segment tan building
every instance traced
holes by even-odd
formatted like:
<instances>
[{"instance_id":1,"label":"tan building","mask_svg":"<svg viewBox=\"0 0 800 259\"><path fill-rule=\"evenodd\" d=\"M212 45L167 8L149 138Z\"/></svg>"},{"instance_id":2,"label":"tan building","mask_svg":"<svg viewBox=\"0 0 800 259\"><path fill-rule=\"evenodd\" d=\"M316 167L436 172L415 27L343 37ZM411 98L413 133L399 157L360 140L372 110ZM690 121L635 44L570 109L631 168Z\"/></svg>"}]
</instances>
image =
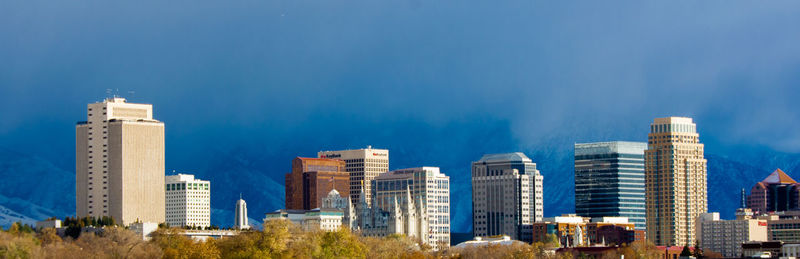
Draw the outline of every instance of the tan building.
<instances>
[{"instance_id":1,"label":"tan building","mask_svg":"<svg viewBox=\"0 0 800 259\"><path fill-rule=\"evenodd\" d=\"M290 210L309 210L321 207L323 198L332 190L343 190L342 195L349 195L349 173L345 171L345 162L340 160L334 159L308 158L296 157L292 163L292 172L287 174L285 180L286 207Z\"/></svg>"},{"instance_id":2,"label":"tan building","mask_svg":"<svg viewBox=\"0 0 800 259\"><path fill-rule=\"evenodd\" d=\"M125 99L115 97L96 103L88 104L88 121L77 123L76 130L76 214L80 217L89 216L93 217L112 216L118 223L129 225L135 221L165 223L165 183L164 124L152 118L152 105L127 103Z\"/></svg>"},{"instance_id":3,"label":"tan building","mask_svg":"<svg viewBox=\"0 0 800 259\"><path fill-rule=\"evenodd\" d=\"M650 126L651 130L648 136L648 148L645 153L646 213L647 239L660 246L674 246L693 245L695 240L695 220L703 213L707 212L707 163L704 157L704 145L699 142L699 135L691 118L678 117L656 118Z\"/></svg>"},{"instance_id":4,"label":"tan building","mask_svg":"<svg viewBox=\"0 0 800 259\"><path fill-rule=\"evenodd\" d=\"M367 204L371 204L372 198L372 188L371 183L374 178L383 173L388 172L389 168L389 151L385 149L373 149L370 145L367 148L363 149L332 151L322 151L318 152L318 157L323 158L343 160L346 164L346 171L350 173L350 183L349 194L352 201L360 201L359 195L363 183L365 191ZM343 189L336 189L341 191Z\"/></svg>"},{"instance_id":5,"label":"tan building","mask_svg":"<svg viewBox=\"0 0 800 259\"><path fill-rule=\"evenodd\" d=\"M698 218L697 236L700 246L707 251L713 251L722 254L725 258L739 257L742 253L742 244L751 241L767 241L767 223L765 219L752 219L752 212L748 209L737 211L737 220L719 220L719 213L704 213Z\"/></svg>"}]
</instances>

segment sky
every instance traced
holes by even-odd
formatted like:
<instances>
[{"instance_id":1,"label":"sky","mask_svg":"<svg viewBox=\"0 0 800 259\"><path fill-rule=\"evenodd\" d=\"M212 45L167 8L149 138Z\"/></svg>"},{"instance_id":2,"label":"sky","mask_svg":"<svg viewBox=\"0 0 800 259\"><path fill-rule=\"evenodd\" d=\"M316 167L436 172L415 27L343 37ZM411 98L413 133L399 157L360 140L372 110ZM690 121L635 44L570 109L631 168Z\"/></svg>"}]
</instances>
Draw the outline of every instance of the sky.
<instances>
[{"instance_id":1,"label":"sky","mask_svg":"<svg viewBox=\"0 0 800 259\"><path fill-rule=\"evenodd\" d=\"M410 158L398 158L397 166L434 165L442 162L467 164L480 158L448 155L447 150L472 149L474 154L551 148L570 149L572 143L621 139L644 141L652 118L676 115L694 117L707 150L752 145L794 154L800 151L800 111L795 103L800 95L800 1L426 1L422 0L162 1L9 1L0 2L0 146L43 157L66 170L74 169L74 123L86 119L85 105L107 97L107 89L134 102L154 103L154 117L166 123L167 169L198 170L197 161L212 159L217 152L255 152L286 157L286 164L275 168L276 180L289 169L291 156L314 156L317 151L367 146L404 149L397 154L427 154Z\"/></svg>"}]
</instances>

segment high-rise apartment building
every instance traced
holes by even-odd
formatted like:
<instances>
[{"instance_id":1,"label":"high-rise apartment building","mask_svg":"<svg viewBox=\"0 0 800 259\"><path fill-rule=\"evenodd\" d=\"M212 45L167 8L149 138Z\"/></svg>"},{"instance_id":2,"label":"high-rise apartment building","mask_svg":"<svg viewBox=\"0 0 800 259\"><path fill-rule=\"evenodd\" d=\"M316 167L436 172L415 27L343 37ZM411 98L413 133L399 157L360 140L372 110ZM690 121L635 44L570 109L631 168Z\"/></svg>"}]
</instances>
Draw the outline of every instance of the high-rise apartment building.
<instances>
[{"instance_id":1,"label":"high-rise apartment building","mask_svg":"<svg viewBox=\"0 0 800 259\"><path fill-rule=\"evenodd\" d=\"M350 190L338 189L342 194L349 194L352 201L359 201L362 185L365 188L366 200L368 204L372 202L372 192L371 182L374 178L383 173L388 172L389 168L389 151L386 149L374 149L370 146L366 147L368 148L351 150L329 151L322 151L318 152L318 158L336 159L343 160L346 164L346 171L350 173Z\"/></svg>"},{"instance_id":2,"label":"high-rise apartment building","mask_svg":"<svg viewBox=\"0 0 800 259\"><path fill-rule=\"evenodd\" d=\"M296 210L309 210L321 207L323 198L332 190L342 190L343 195L347 196L349 188L349 173L345 171L345 162L337 159L307 158L298 157L292 160L292 172L287 174L285 179L286 205L287 209Z\"/></svg>"},{"instance_id":3,"label":"high-rise apartment building","mask_svg":"<svg viewBox=\"0 0 800 259\"><path fill-rule=\"evenodd\" d=\"M637 230L645 230L646 226L644 150L647 149L647 143L615 141L613 142L583 143L575 144L575 210L577 215L587 217L603 217L610 216L627 217L630 222L635 224Z\"/></svg>"},{"instance_id":4,"label":"high-rise apartment building","mask_svg":"<svg viewBox=\"0 0 800 259\"><path fill-rule=\"evenodd\" d=\"M495 154L486 154L478 161L472 163L473 234L482 237L501 235L507 235L513 239L532 242L532 224L542 220L543 214L543 177L537 169L535 163L524 154L520 152L515 153Z\"/></svg>"},{"instance_id":5,"label":"high-rise apartment building","mask_svg":"<svg viewBox=\"0 0 800 259\"><path fill-rule=\"evenodd\" d=\"M187 226L210 227L210 182L193 178L195 175L183 174L166 176L166 222L169 226L180 227Z\"/></svg>"},{"instance_id":6,"label":"high-rise apartment building","mask_svg":"<svg viewBox=\"0 0 800 259\"><path fill-rule=\"evenodd\" d=\"M760 182L756 183L752 188L749 196L747 196L747 207L757 213L763 213L781 211L797 210L800 206L800 183L798 183L780 169L777 169Z\"/></svg>"},{"instance_id":7,"label":"high-rise apartment building","mask_svg":"<svg viewBox=\"0 0 800 259\"><path fill-rule=\"evenodd\" d=\"M249 229L250 227L249 223L249 219L247 215L247 210L246 203L240 196L240 198L236 203L234 228L237 229Z\"/></svg>"},{"instance_id":8,"label":"high-rise apartment building","mask_svg":"<svg viewBox=\"0 0 800 259\"><path fill-rule=\"evenodd\" d=\"M115 97L96 103L88 104L88 120L76 124L76 214L80 217L88 216L93 217L111 216L119 223L127 225L136 221L147 222L165 222L165 209L164 170L165 166L164 139L164 124L152 118L152 105L127 103L125 99Z\"/></svg>"},{"instance_id":9,"label":"high-rise apartment building","mask_svg":"<svg viewBox=\"0 0 800 259\"><path fill-rule=\"evenodd\" d=\"M414 207L410 204L420 205L425 212L428 221L427 242L437 249L450 244L450 198L449 177L439 171L439 167L420 167L396 170L380 175L373 180L373 206L385 211L395 210L399 207Z\"/></svg>"},{"instance_id":10,"label":"high-rise apartment building","mask_svg":"<svg viewBox=\"0 0 800 259\"><path fill-rule=\"evenodd\" d=\"M645 170L647 218L647 239L658 245L678 246L693 245L695 240L695 221L703 213L707 213L707 163L704 157L704 145L700 143L696 127L691 118L679 117L669 117L665 118L656 118L650 126L650 132L648 136L648 148L645 152Z\"/></svg>"}]
</instances>

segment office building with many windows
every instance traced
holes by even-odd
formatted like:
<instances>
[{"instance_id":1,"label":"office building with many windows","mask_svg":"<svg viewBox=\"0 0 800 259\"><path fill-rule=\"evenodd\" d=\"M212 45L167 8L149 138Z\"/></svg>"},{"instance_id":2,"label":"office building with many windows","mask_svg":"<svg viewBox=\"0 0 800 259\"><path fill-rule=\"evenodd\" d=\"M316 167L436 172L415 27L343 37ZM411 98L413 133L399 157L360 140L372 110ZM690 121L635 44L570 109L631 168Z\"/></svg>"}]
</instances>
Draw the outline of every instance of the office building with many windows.
<instances>
[{"instance_id":1,"label":"office building with many windows","mask_svg":"<svg viewBox=\"0 0 800 259\"><path fill-rule=\"evenodd\" d=\"M362 187L364 187L367 203L370 204L372 200L372 190L371 183L374 178L383 173L388 172L389 168L389 150L383 149L375 149L370 146L366 148L362 149L331 151L322 151L318 152L318 158L336 159L344 161L346 166L346 171L349 172L349 189L344 189L336 188L344 195L350 195L352 201L359 201Z\"/></svg>"},{"instance_id":2,"label":"office building with many windows","mask_svg":"<svg viewBox=\"0 0 800 259\"><path fill-rule=\"evenodd\" d=\"M575 166L575 211L577 215L587 217L626 217L630 222L635 224L637 230L646 230L645 186L644 152L648 143L615 141L613 142L583 143L575 144L574 158Z\"/></svg>"},{"instance_id":3,"label":"office building with many windows","mask_svg":"<svg viewBox=\"0 0 800 259\"><path fill-rule=\"evenodd\" d=\"M165 223L165 200L164 179L165 157L164 124L154 119L152 105L128 103L124 98L113 97L100 102L88 104L87 111L87 121L78 122L76 128L76 216L81 217L94 217L111 216L119 223L127 226L135 221Z\"/></svg>"},{"instance_id":4,"label":"office building with many windows","mask_svg":"<svg viewBox=\"0 0 800 259\"><path fill-rule=\"evenodd\" d=\"M450 246L450 195L449 177L439 171L439 167L421 167L396 170L380 175L374 179L372 184L374 196L372 206L383 211L392 211L407 207L413 210L424 210L417 214L427 217L427 231L423 231L428 237L422 238L435 248Z\"/></svg>"},{"instance_id":5,"label":"office building with many windows","mask_svg":"<svg viewBox=\"0 0 800 259\"><path fill-rule=\"evenodd\" d=\"M532 223L542 220L543 212L543 177L537 169L535 163L522 152L515 153L493 154L484 155L480 160L472 163L473 235L481 237L507 235L513 239L532 243Z\"/></svg>"},{"instance_id":6,"label":"office building with many windows","mask_svg":"<svg viewBox=\"0 0 800 259\"><path fill-rule=\"evenodd\" d=\"M201 227L210 227L210 182L193 178L195 175L185 174L179 174L166 176L166 223L174 227L192 226Z\"/></svg>"}]
</instances>

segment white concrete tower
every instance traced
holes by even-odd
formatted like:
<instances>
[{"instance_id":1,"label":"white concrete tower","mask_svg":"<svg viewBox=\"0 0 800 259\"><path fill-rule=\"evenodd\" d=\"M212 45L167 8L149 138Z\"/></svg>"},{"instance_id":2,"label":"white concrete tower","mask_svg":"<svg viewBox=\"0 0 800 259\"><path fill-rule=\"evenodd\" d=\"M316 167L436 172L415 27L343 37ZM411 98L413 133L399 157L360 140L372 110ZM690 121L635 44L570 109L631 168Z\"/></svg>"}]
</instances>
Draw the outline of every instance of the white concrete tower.
<instances>
[{"instance_id":1,"label":"white concrete tower","mask_svg":"<svg viewBox=\"0 0 800 259\"><path fill-rule=\"evenodd\" d=\"M249 229L250 227L248 223L248 221L246 203L242 198L241 200L241 194L239 199L236 204L235 219L235 223L234 228L239 229Z\"/></svg>"}]
</instances>

